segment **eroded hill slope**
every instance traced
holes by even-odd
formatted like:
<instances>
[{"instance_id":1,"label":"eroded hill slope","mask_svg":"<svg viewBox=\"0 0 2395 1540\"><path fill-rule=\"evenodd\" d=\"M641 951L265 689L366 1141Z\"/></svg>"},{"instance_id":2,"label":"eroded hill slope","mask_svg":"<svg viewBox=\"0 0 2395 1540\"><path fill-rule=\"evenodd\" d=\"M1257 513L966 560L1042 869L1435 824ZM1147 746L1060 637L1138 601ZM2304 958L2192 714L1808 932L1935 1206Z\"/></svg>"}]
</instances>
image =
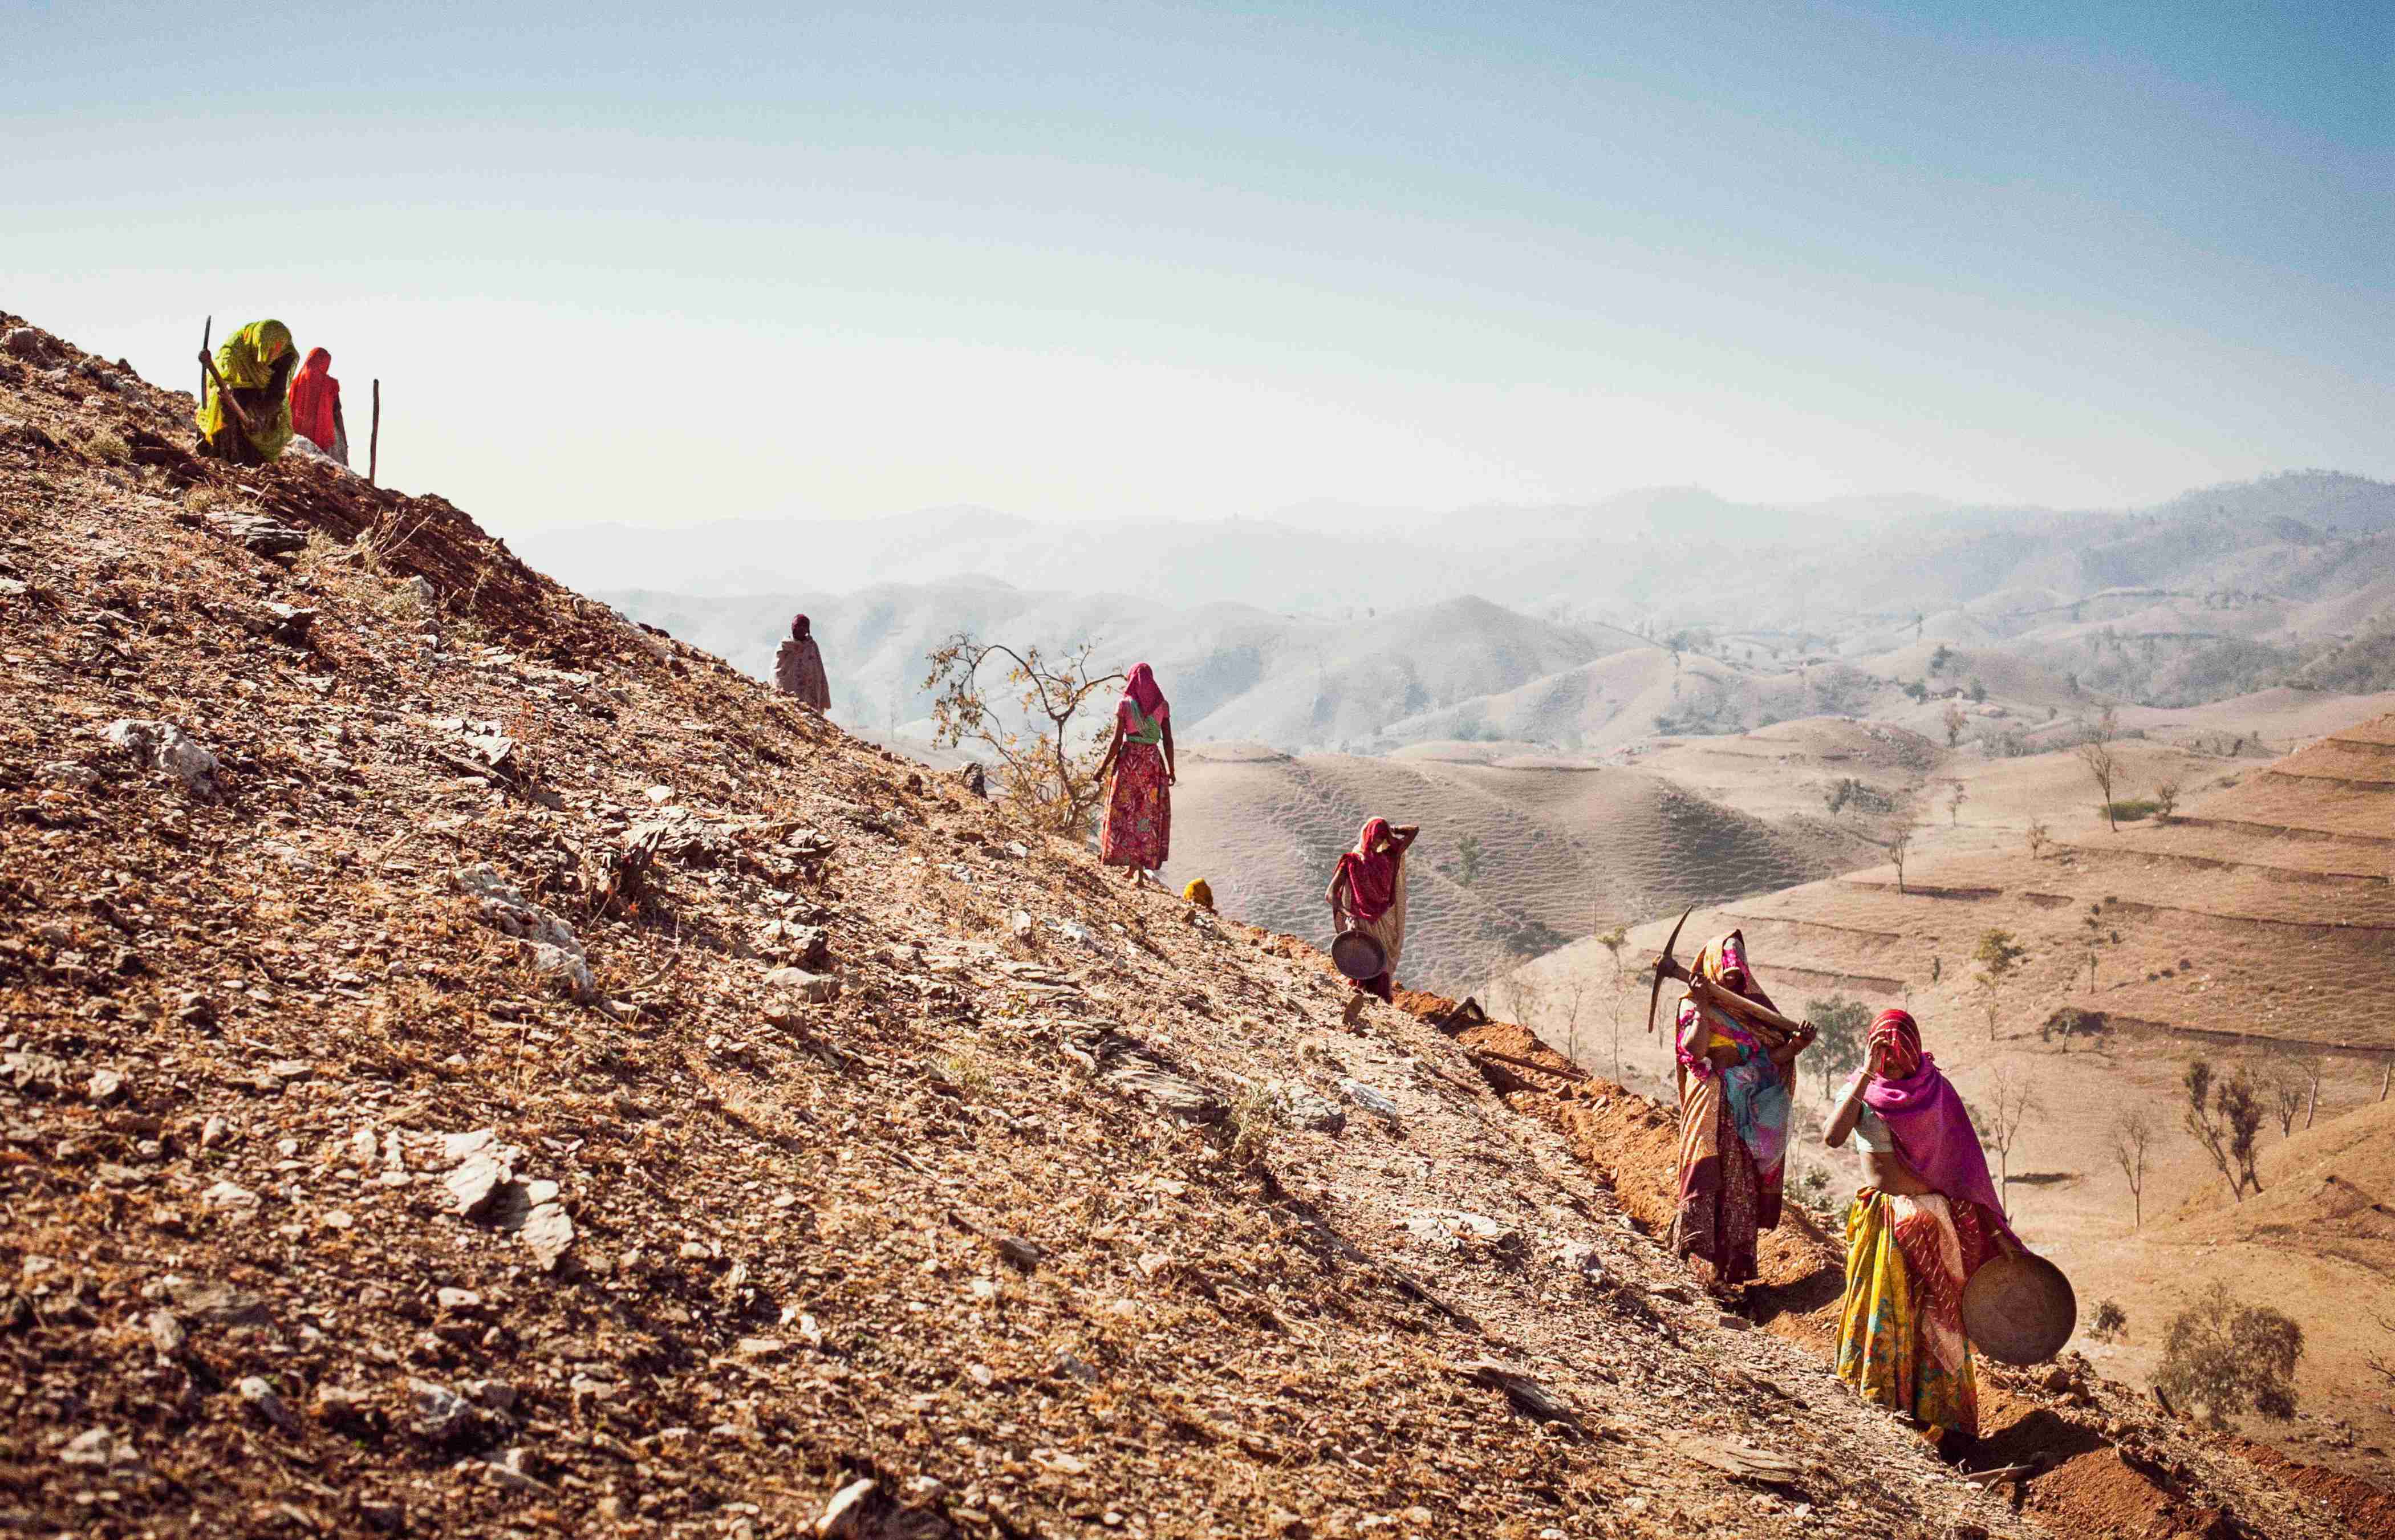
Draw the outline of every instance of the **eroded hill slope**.
<instances>
[{"instance_id":1,"label":"eroded hill slope","mask_svg":"<svg viewBox=\"0 0 2395 1540\"><path fill-rule=\"evenodd\" d=\"M1515 957L1542 955L1575 936L1676 905L1767 890L1871 858L1867 839L1811 814L1769 822L1731 809L1661 775L1557 756L1490 756L1473 744L1424 745L1389 757L1281 755L1254 744L1187 744L1181 748L1171 880L1206 877L1224 911L1253 923L1328 941L1325 888L1334 863L1370 815L1423 825L1409 871L1409 932L1400 981L1460 993Z\"/></svg>"}]
</instances>

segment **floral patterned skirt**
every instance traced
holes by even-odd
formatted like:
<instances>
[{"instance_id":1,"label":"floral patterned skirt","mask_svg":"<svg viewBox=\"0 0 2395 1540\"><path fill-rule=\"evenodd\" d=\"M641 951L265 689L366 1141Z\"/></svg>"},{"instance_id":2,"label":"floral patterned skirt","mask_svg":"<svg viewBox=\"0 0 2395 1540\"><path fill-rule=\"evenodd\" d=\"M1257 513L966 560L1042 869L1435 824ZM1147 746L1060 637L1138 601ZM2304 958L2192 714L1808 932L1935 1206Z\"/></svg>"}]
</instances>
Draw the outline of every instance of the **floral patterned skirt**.
<instances>
[{"instance_id":1,"label":"floral patterned skirt","mask_svg":"<svg viewBox=\"0 0 2395 1540\"><path fill-rule=\"evenodd\" d=\"M1155 871L1166 863L1169 857L1171 820L1171 792L1161 750L1155 744L1125 744L1109 779L1107 805L1100 831L1101 861L1105 864Z\"/></svg>"},{"instance_id":2,"label":"floral patterned skirt","mask_svg":"<svg viewBox=\"0 0 2395 1540\"><path fill-rule=\"evenodd\" d=\"M1917 1420L1931 1439L1949 1429L1977 1436L1977 1395L1969 1343L1963 1330L1959 1302L1964 1283L1992 1248L1988 1228L1976 1204L1934 1194L1908 1198L1866 1188L1853 1201L1846 1217L1848 1257L1835 1363L1836 1373L1867 1401Z\"/></svg>"}]
</instances>

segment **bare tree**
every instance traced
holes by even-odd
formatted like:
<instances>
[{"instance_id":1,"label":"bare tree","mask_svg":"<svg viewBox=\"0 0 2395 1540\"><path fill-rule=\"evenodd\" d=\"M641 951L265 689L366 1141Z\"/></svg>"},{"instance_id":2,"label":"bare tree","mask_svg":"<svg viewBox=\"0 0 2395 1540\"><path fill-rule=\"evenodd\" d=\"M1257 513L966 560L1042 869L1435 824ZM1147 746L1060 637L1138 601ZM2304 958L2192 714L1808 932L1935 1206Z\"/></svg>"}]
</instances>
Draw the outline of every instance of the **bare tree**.
<instances>
[{"instance_id":1,"label":"bare tree","mask_svg":"<svg viewBox=\"0 0 2395 1540\"><path fill-rule=\"evenodd\" d=\"M1576 1066L1579 1062L1577 1046L1578 1021L1584 997L1591 985L1591 981L1585 972L1576 968L1567 974L1557 988L1565 1003L1567 1017L1567 1056Z\"/></svg>"},{"instance_id":2,"label":"bare tree","mask_svg":"<svg viewBox=\"0 0 2395 1540\"><path fill-rule=\"evenodd\" d=\"M1608 930L1598 933L1594 939L1610 954L1614 970L1613 989L1610 994L1613 1073L1618 1082L1621 1076L1621 998L1624 972L1622 954L1627 940L1626 927L1619 924Z\"/></svg>"},{"instance_id":3,"label":"bare tree","mask_svg":"<svg viewBox=\"0 0 2395 1540\"><path fill-rule=\"evenodd\" d=\"M1946 704L1942 717L1942 722L1950 749L1958 746L1960 736L1968 720L1958 704L1951 701Z\"/></svg>"},{"instance_id":4,"label":"bare tree","mask_svg":"<svg viewBox=\"0 0 2395 1540\"><path fill-rule=\"evenodd\" d=\"M2281 1126L2283 1138L2291 1137L2295 1121L2302 1110L2306 1088L2302 1075L2284 1063L2273 1063L2269 1067L2264 1083L2269 1111Z\"/></svg>"},{"instance_id":5,"label":"bare tree","mask_svg":"<svg viewBox=\"0 0 2395 1540\"><path fill-rule=\"evenodd\" d=\"M1991 929L1983 933L1973 956L1979 966L1975 984L1988 1022L1990 1042L1995 1041L2001 1005L2001 992L2005 982L2016 973L2028 954L2008 930Z\"/></svg>"},{"instance_id":6,"label":"bare tree","mask_svg":"<svg viewBox=\"0 0 2395 1540\"><path fill-rule=\"evenodd\" d=\"M2283 1137L2291 1137L2297 1114L2303 1114L2305 1127L2310 1127L2316 1112L2319 1087L2326 1063L2322 1055L2283 1048L2271 1054L2265 1075L2270 1111L2280 1124Z\"/></svg>"},{"instance_id":7,"label":"bare tree","mask_svg":"<svg viewBox=\"0 0 2395 1540\"><path fill-rule=\"evenodd\" d=\"M1102 739L1088 730L1076 731L1073 720L1092 695L1124 679L1121 673L1092 674L1091 662L1096 644L1085 640L1055 658L1044 657L1039 649L981 641L960 631L927 657L932 668L921 688L937 691L933 707L935 744L946 748L970 740L983 744L1004 764L1003 794L1036 824L1061 832L1084 832L1105 788L1096 772L1104 753ZM1005 663L1004 684L1017 693L1020 715L1033 725L1027 733L1006 727L983 686L979 670L994 659Z\"/></svg>"},{"instance_id":8,"label":"bare tree","mask_svg":"<svg viewBox=\"0 0 2395 1540\"><path fill-rule=\"evenodd\" d=\"M1895 867L1898 891L1902 895L1905 891L1905 871L1914 832L1908 823L1896 830L1886 846Z\"/></svg>"},{"instance_id":9,"label":"bare tree","mask_svg":"<svg viewBox=\"0 0 2395 1540\"><path fill-rule=\"evenodd\" d=\"M1518 1024L1536 1031L1536 1018L1543 1012L1548 1002L1550 985L1530 972L1536 959L1523 954L1515 954L1508 960L1504 980L1509 1012L1513 1020Z\"/></svg>"},{"instance_id":10,"label":"bare tree","mask_svg":"<svg viewBox=\"0 0 2395 1540\"><path fill-rule=\"evenodd\" d=\"M2113 815L2114 790L2122 770L2121 761L2111 743L2117 735L2117 713L2108 705L2094 723L2082 723L2083 741L2075 751L2098 788L2110 829L2117 833L2117 822Z\"/></svg>"},{"instance_id":11,"label":"bare tree","mask_svg":"<svg viewBox=\"0 0 2395 1540\"><path fill-rule=\"evenodd\" d=\"M2203 1148L2240 1204L2248 1187L2258 1194L2262 1190L2256 1168L2256 1143L2265 1114L2264 1107L2243 1066L2232 1078L2219 1081L2207 1060L2190 1060L2181 1082L2188 1098L2183 1125Z\"/></svg>"},{"instance_id":12,"label":"bare tree","mask_svg":"<svg viewBox=\"0 0 2395 1540\"><path fill-rule=\"evenodd\" d=\"M2033 860L2042 859L2043 851L2050 841L2050 833L2047 824L2042 820L2033 820L2025 830L2025 837Z\"/></svg>"},{"instance_id":13,"label":"bare tree","mask_svg":"<svg viewBox=\"0 0 2395 1540\"><path fill-rule=\"evenodd\" d=\"M2009 1155L2028 1117L2044 1110L2028 1079L2008 1066L1998 1069L1992 1079L1991 1092L1991 1102L1985 1137L1999 1157L2000 1195L2008 1200Z\"/></svg>"},{"instance_id":14,"label":"bare tree","mask_svg":"<svg viewBox=\"0 0 2395 1540\"><path fill-rule=\"evenodd\" d=\"M2160 818L2166 822L2172 818L2182 793L2182 783L2177 778L2170 778L2160 783L2155 789L2154 799Z\"/></svg>"},{"instance_id":15,"label":"bare tree","mask_svg":"<svg viewBox=\"0 0 2395 1540\"><path fill-rule=\"evenodd\" d=\"M2124 1173L2133 1198L2134 1228L2141 1229L2142 1219L2141 1201L2149 1151L2156 1133L2152 1121L2143 1110L2133 1110L2120 1115L2113 1124L2111 1147L2116 1162Z\"/></svg>"}]
</instances>

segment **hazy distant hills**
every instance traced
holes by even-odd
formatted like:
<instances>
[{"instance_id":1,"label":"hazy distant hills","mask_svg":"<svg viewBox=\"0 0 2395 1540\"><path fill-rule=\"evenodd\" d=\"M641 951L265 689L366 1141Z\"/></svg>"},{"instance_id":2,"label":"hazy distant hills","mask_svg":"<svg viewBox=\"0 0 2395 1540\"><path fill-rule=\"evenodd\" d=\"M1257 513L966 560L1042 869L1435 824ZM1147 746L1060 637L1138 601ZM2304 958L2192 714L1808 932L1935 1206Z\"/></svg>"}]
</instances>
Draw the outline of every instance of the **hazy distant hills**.
<instances>
[{"instance_id":1,"label":"hazy distant hills","mask_svg":"<svg viewBox=\"0 0 2395 1540\"><path fill-rule=\"evenodd\" d=\"M865 520L731 520L664 531L605 524L528 533L515 543L526 559L594 589L706 594L850 591L875 585L990 580L1026 589L1118 593L1174 609L1224 601L1334 619L1475 593L1517 612L1560 619L1843 633L1857 616L1911 617L2022 596L2057 603L2118 586L2256 587L2290 563L2362 560L2387 567L2381 538L2395 533L2395 486L2334 472L2299 472L2187 494L2150 509L2095 512L1959 507L1925 497L1857 498L1809 506L1738 505L1695 488L1650 489L1587 506L1477 508L1434 516L1308 504L1265 519L1044 522L980 508L938 508Z\"/></svg>"},{"instance_id":2,"label":"hazy distant hills","mask_svg":"<svg viewBox=\"0 0 2395 1540\"><path fill-rule=\"evenodd\" d=\"M1224 603L1174 611L1108 593L1083 596L1024 591L994 584L953 581L932 586L877 586L855 593L708 599L637 590L605 596L623 611L762 675L794 611L810 614L831 672L835 717L865 731L917 736L927 731L929 697L920 690L929 652L958 629L1053 646L1088 638L1101 643L1097 660L1105 671L1149 660L1171 695L1180 738L1250 738L1291 747L1390 745L1406 740L1383 732L1393 717L1428 713L1485 691L1570 670L1617 649L1643 645L1606 630L1538 620L1470 597L1339 625Z\"/></svg>"},{"instance_id":3,"label":"hazy distant hills","mask_svg":"<svg viewBox=\"0 0 2395 1540\"><path fill-rule=\"evenodd\" d=\"M2308 471L2190 494L2150 509L2118 514L1960 507L1912 498L1861 500L1795 513L1669 488L1588 507L1489 508L1429 519L1319 505L1288 510L1286 522L1042 524L976 509L941 509L870 522L728 522L665 533L609 527L526 539L526 553L643 619L762 674L793 609L814 613L833 675L836 717L864 730L903 733L924 717L923 656L956 629L1047 646L1091 638L1106 667L1150 660L1174 697L1184 737L1253 740L1285 751L1383 752L1409 742L1499 738L1601 754L1662 732L1723 733L1814 715L1870 715L1936 731L1918 693L1966 689L2032 720L2086 710L2101 698L2184 706L2290 681L2381 688L2388 664L2382 635L2395 608L2395 485Z\"/></svg>"}]
</instances>

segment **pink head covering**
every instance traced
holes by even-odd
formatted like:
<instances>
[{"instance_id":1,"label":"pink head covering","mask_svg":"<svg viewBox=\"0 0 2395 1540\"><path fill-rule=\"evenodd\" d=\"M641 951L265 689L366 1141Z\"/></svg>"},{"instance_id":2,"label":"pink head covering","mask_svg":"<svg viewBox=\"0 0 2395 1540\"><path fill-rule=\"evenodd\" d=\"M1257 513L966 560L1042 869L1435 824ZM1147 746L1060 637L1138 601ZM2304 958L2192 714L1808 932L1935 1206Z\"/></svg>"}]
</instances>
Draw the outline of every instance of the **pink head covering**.
<instances>
[{"instance_id":1,"label":"pink head covering","mask_svg":"<svg viewBox=\"0 0 2395 1540\"><path fill-rule=\"evenodd\" d=\"M800 613L793 616L791 634L793 639L802 640L807 638L811 630L810 617L803 613Z\"/></svg>"},{"instance_id":2,"label":"pink head covering","mask_svg":"<svg viewBox=\"0 0 2395 1540\"><path fill-rule=\"evenodd\" d=\"M1338 871L1349 886L1347 907L1357 919L1368 922L1379 919L1396 903L1397 859L1393 853L1380 851L1377 847L1393 836L1392 827L1385 818L1372 817L1362 826L1356 847L1339 857Z\"/></svg>"},{"instance_id":3,"label":"pink head covering","mask_svg":"<svg viewBox=\"0 0 2395 1540\"><path fill-rule=\"evenodd\" d=\"M1154 720L1161 720L1169 717L1169 703L1156 681L1150 665L1141 661L1129 671L1124 691L1118 707L1118 719L1129 729L1133 719L1131 706L1136 705L1138 714Z\"/></svg>"},{"instance_id":4,"label":"pink head covering","mask_svg":"<svg viewBox=\"0 0 2395 1540\"><path fill-rule=\"evenodd\" d=\"M1908 1013L1894 1009L1882 1014L1870 1032L1873 1046L1886 1042L1888 1068L1902 1068L1908 1049L1913 1061L1911 1073L1899 1078L1876 1077L1865 1091L1866 1104L1886 1123L1899 1155L1931 1188L1950 1200L1967 1199L1977 1203L2009 1231L2002 1200L1989 1169L1975 1128L1959 1094L1937 1066L1933 1055L1919 1048L1918 1028Z\"/></svg>"}]
</instances>

